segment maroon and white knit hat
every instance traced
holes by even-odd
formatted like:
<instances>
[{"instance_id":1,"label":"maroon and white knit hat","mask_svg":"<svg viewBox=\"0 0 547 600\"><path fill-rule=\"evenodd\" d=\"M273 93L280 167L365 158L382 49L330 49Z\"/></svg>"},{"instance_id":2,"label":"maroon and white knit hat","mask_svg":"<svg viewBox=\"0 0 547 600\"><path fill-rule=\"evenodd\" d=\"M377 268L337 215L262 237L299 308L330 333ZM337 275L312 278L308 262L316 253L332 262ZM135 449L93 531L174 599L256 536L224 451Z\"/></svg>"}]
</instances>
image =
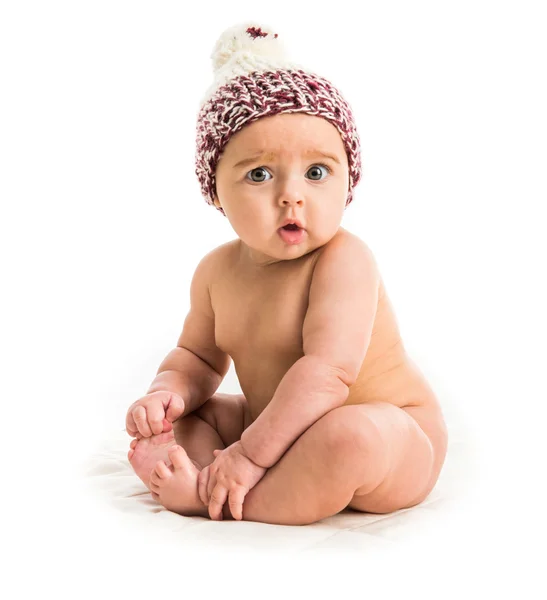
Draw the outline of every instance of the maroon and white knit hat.
<instances>
[{"instance_id":1,"label":"maroon and white knit hat","mask_svg":"<svg viewBox=\"0 0 547 600\"><path fill-rule=\"evenodd\" d=\"M196 155L196 174L199 180L202 193L208 204L214 205L216 165L224 148L233 134L260 118L281 113L305 113L326 119L338 129L347 153L349 172L349 186L346 206L352 201L354 189L361 177L361 162L360 143L351 108L339 91L326 79L287 59L285 50L273 29L263 23L247 22L226 29L218 39L211 55L214 71L214 81L201 101L197 122ZM215 207L224 214L223 208Z\"/></svg>"}]
</instances>

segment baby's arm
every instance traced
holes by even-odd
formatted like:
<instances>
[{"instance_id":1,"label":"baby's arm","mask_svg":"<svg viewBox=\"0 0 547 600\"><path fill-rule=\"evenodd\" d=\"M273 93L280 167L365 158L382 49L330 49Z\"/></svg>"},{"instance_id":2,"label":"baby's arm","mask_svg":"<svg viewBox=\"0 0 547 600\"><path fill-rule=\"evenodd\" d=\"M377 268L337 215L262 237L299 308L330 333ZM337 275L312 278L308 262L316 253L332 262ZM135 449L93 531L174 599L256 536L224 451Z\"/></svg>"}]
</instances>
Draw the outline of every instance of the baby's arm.
<instances>
[{"instance_id":1,"label":"baby's arm","mask_svg":"<svg viewBox=\"0 0 547 600\"><path fill-rule=\"evenodd\" d=\"M137 432L146 437L172 429L164 420L171 422L186 416L199 408L212 396L221 383L229 368L231 359L227 354L216 347L214 335L214 319L209 290L209 284L217 267L222 246L210 252L200 260L193 275L190 287L190 310L184 322L184 326L176 347L166 357L160 365L155 378L145 396L130 406L126 418L126 427L129 434L135 436Z\"/></svg>"},{"instance_id":2,"label":"baby's arm","mask_svg":"<svg viewBox=\"0 0 547 600\"><path fill-rule=\"evenodd\" d=\"M371 252L364 242L354 235L333 241L322 253L316 264L310 288L309 303L303 326L303 344L304 356L294 363L280 382L272 399L261 414L242 434L241 441L244 450L252 461L263 467L272 467L300 435L327 412L344 404L349 394L349 387L355 382L369 345L377 304L379 281L377 267Z\"/></svg>"}]
</instances>

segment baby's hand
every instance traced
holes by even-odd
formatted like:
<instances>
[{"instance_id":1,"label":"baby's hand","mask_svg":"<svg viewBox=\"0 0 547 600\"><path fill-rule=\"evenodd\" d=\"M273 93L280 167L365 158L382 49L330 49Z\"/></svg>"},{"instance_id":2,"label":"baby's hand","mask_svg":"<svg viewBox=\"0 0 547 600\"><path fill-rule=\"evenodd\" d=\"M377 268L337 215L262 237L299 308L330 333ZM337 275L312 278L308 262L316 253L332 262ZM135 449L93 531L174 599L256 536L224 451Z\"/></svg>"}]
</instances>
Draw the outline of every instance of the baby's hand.
<instances>
[{"instance_id":1,"label":"baby's hand","mask_svg":"<svg viewBox=\"0 0 547 600\"><path fill-rule=\"evenodd\" d=\"M215 460L201 471L198 477L198 493L203 503L208 505L210 518L214 520L222 520L222 508L228 499L230 511L234 519L242 520L243 501L246 495L264 476L268 469L255 464L245 453L239 440L223 450L213 450Z\"/></svg>"},{"instance_id":2,"label":"baby's hand","mask_svg":"<svg viewBox=\"0 0 547 600\"><path fill-rule=\"evenodd\" d=\"M129 407L126 418L126 430L130 436L139 438L144 437L148 437L172 430L172 423L183 414L184 408L184 401L181 396L173 392L165 391L156 391L141 398L135 402Z\"/></svg>"}]
</instances>

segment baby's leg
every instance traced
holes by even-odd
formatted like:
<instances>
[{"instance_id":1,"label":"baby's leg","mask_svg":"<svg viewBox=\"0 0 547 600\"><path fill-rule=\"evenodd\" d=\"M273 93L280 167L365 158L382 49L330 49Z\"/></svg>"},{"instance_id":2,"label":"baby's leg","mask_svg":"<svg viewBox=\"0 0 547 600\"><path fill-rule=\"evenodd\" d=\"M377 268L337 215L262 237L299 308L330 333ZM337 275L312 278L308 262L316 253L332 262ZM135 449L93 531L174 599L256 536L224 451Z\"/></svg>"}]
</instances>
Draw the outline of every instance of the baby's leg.
<instances>
[{"instance_id":1,"label":"baby's leg","mask_svg":"<svg viewBox=\"0 0 547 600\"><path fill-rule=\"evenodd\" d=\"M201 469L214 461L213 449L222 449L240 439L243 429L250 424L250 418L244 397L224 394L217 394L203 405L194 415L189 415L181 420L181 424L175 428L175 434L181 445L170 445L167 449L168 461L160 457L150 475L150 488L153 498L169 510L187 516L197 515L209 518L208 508L199 497L198 488L198 476ZM190 458L190 454L201 461L201 465Z\"/></svg>"},{"instance_id":2,"label":"baby's leg","mask_svg":"<svg viewBox=\"0 0 547 600\"><path fill-rule=\"evenodd\" d=\"M168 450L176 444L182 446L195 467L200 470L214 461L213 449L223 449L240 438L243 431L245 410L243 395L215 394L196 411L178 420L173 423L173 431L131 441L128 458L136 473L150 489L149 481L150 475L159 459L169 463Z\"/></svg>"},{"instance_id":3,"label":"baby's leg","mask_svg":"<svg viewBox=\"0 0 547 600\"><path fill-rule=\"evenodd\" d=\"M249 425L246 398L242 395L216 393L196 411L173 424L176 442L185 449L190 458L198 463L200 470L214 461L213 449L224 449L240 439L245 427ZM193 417L194 421L188 418Z\"/></svg>"},{"instance_id":4,"label":"baby's leg","mask_svg":"<svg viewBox=\"0 0 547 600\"><path fill-rule=\"evenodd\" d=\"M385 513L416 505L424 499L435 483L443 460L446 446L440 414L422 415L420 422L428 424L433 443L412 416L396 406L385 402L345 405L328 412L305 431L245 497L243 508L243 519L273 524L296 525L309 524L338 513L346 507L368 512ZM223 518L230 518L227 502L223 508Z\"/></svg>"}]
</instances>

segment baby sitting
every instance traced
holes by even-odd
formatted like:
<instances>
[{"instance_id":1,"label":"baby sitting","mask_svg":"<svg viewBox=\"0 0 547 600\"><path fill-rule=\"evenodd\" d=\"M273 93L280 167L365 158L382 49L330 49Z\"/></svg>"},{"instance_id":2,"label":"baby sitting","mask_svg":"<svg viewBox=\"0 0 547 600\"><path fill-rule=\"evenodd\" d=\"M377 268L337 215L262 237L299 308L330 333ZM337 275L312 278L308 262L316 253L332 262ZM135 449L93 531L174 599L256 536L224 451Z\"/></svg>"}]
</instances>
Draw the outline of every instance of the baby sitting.
<instances>
[{"instance_id":1,"label":"baby sitting","mask_svg":"<svg viewBox=\"0 0 547 600\"><path fill-rule=\"evenodd\" d=\"M179 514L293 525L309 524L348 509L383 514L421 503L435 486L447 453L447 429L437 397L403 346L396 320L373 254L365 242L339 225L361 175L359 139L350 107L332 83L286 60L277 35L266 26L247 24L228 28L217 41L212 59L217 75L198 116L196 170L205 199L227 217L238 238L212 250L198 263L190 287L191 306L176 347L163 360L147 394L129 407L125 428L133 438L127 458L160 505ZM233 360L243 395L216 393Z\"/></svg>"}]
</instances>

